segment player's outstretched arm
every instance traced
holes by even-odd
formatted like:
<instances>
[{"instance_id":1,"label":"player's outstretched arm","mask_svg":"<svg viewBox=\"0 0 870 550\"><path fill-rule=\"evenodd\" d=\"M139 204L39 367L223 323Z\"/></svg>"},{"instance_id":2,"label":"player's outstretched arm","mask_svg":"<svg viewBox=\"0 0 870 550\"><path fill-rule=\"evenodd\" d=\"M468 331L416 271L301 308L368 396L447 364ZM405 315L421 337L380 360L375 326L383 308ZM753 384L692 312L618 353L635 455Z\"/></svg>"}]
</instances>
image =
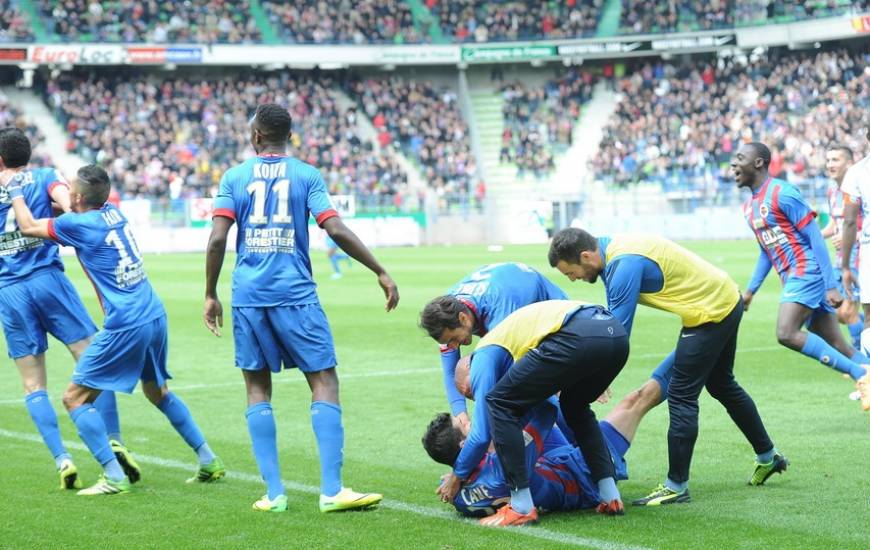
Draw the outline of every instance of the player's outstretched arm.
<instances>
[{"instance_id":1,"label":"player's outstretched arm","mask_svg":"<svg viewBox=\"0 0 870 550\"><path fill-rule=\"evenodd\" d=\"M372 253L360 240L343 222L337 215L323 221L322 227L328 234L340 247L346 253L364 265L378 276L378 282L384 292L386 299L386 310L390 311L396 307L399 301L399 293L395 283L386 271L378 262Z\"/></svg>"},{"instance_id":2,"label":"player's outstretched arm","mask_svg":"<svg viewBox=\"0 0 870 550\"><path fill-rule=\"evenodd\" d=\"M224 260L228 233L233 223L233 219L223 216L214 216L213 221L213 227L210 235L206 253L206 288L203 318L208 329L216 336L220 336L220 330L223 324L222 311L222 305L217 294L217 285Z\"/></svg>"},{"instance_id":3,"label":"player's outstretched arm","mask_svg":"<svg viewBox=\"0 0 870 550\"><path fill-rule=\"evenodd\" d=\"M7 192L11 200L17 223L22 234L28 236L46 239L50 238L49 225L49 219L34 219L32 214L23 197L23 193L20 184L17 180L13 179L6 185Z\"/></svg>"}]
</instances>

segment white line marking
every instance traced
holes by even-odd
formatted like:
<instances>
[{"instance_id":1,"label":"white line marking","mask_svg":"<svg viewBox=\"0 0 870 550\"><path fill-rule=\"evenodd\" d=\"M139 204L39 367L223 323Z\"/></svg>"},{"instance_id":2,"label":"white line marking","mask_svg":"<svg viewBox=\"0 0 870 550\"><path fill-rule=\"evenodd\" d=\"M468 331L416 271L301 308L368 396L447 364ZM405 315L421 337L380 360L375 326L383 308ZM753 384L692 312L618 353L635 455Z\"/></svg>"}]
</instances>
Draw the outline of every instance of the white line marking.
<instances>
[{"instance_id":1,"label":"white line marking","mask_svg":"<svg viewBox=\"0 0 870 550\"><path fill-rule=\"evenodd\" d=\"M599 550L651 550L646 547L625 544L553 531L538 527L529 526L520 528L509 528L511 533L568 545L593 548ZM462 518L455 513L440 509L403 502L386 498L380 505L385 508L431 518L458 521L464 524L485 529L477 525L476 520ZM194 468L192 464L170 459L136 453L136 458L138 462L190 473ZM0 436L16 440L43 444L42 439L36 435L0 429ZM283 479L284 487L295 492L315 495L319 495L319 488ZM264 484L260 476L247 473L227 470L227 479L235 479L259 485ZM67 448L86 451L86 446L80 442L62 441Z\"/></svg>"}]
</instances>

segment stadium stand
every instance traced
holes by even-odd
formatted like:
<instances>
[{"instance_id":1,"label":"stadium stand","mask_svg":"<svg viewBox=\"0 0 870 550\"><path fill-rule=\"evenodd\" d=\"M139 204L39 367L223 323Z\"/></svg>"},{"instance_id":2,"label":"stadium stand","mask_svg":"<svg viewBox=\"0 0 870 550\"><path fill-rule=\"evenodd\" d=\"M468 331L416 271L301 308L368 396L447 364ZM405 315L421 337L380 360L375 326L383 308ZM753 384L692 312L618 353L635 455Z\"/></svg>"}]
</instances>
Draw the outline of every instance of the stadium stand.
<instances>
[{"instance_id":1,"label":"stadium stand","mask_svg":"<svg viewBox=\"0 0 870 550\"><path fill-rule=\"evenodd\" d=\"M866 141L861 133L867 127L870 102L870 53L838 50L832 52L794 53L751 60L746 64L734 59L721 59L717 65L650 63L646 62L617 82L620 100L604 135L599 153L591 164L597 179L623 185L641 180L658 181L665 186L703 185L712 180L727 180L727 162L740 140L762 141L771 146L773 157L770 173L795 183L823 177L825 146L834 141L848 144L859 157L866 148Z\"/></svg>"},{"instance_id":2,"label":"stadium stand","mask_svg":"<svg viewBox=\"0 0 870 550\"><path fill-rule=\"evenodd\" d=\"M263 6L269 16L269 20L281 38L287 42L324 44L333 43L413 43L423 41L414 24L414 19L406 1L369 0L329 2L317 0L304 0L295 2L262 2Z\"/></svg>"},{"instance_id":3,"label":"stadium stand","mask_svg":"<svg viewBox=\"0 0 870 550\"><path fill-rule=\"evenodd\" d=\"M519 177L531 172L538 179L549 175L555 167L554 157L571 146L574 127L579 117L581 106L591 99L594 78L591 72L571 69L559 77L548 81L542 86L528 86L518 80L502 86L504 128L500 156L500 162L514 162L517 166Z\"/></svg>"},{"instance_id":4,"label":"stadium stand","mask_svg":"<svg viewBox=\"0 0 870 550\"><path fill-rule=\"evenodd\" d=\"M183 43L253 43L261 41L261 34L256 22L251 16L249 1L203 0L186 0L182 2L129 1L101 2L82 0L36 0L36 4L48 30L64 41L73 41Z\"/></svg>"},{"instance_id":5,"label":"stadium stand","mask_svg":"<svg viewBox=\"0 0 870 550\"><path fill-rule=\"evenodd\" d=\"M30 25L29 17L9 0L0 0L0 43L17 42L30 42L35 38Z\"/></svg>"},{"instance_id":6,"label":"stadium stand","mask_svg":"<svg viewBox=\"0 0 870 550\"><path fill-rule=\"evenodd\" d=\"M664 2L658 2L650 0L623 0L620 26L623 33L656 33L707 30L733 26L733 2L726 0L684 0Z\"/></svg>"},{"instance_id":7,"label":"stadium stand","mask_svg":"<svg viewBox=\"0 0 870 550\"><path fill-rule=\"evenodd\" d=\"M33 146L33 153L31 159L31 165L39 167L51 165L52 159L45 145L45 141L44 137L36 126L31 123L19 109L14 106L4 94L0 91L0 128L10 126L14 126L24 130L30 139Z\"/></svg>"},{"instance_id":8,"label":"stadium stand","mask_svg":"<svg viewBox=\"0 0 870 550\"><path fill-rule=\"evenodd\" d=\"M371 142L361 138L355 124L356 111L340 109L332 92L333 81L328 78L315 78L311 73L251 74L222 78L161 79L154 78L132 79L126 76L92 76L76 73L63 75L47 83L46 100L65 127L70 139L69 147L88 160L106 165L117 182L123 182L120 191L125 198L157 196L183 197L213 196L221 174L232 164L245 158L250 152L245 130L250 116L249 107L261 101L274 101L287 105L294 119L292 153L300 159L320 167L332 194L354 193L381 197L388 200L406 185L406 177L388 151L378 151Z\"/></svg>"}]
</instances>

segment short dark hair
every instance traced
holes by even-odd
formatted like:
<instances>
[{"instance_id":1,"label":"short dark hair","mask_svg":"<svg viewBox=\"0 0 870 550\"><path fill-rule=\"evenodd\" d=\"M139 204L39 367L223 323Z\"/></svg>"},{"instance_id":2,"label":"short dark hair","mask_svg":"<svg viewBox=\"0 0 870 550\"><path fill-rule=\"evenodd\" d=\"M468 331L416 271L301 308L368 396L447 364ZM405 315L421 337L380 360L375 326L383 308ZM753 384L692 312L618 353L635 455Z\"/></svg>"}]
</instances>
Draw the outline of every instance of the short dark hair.
<instances>
[{"instance_id":1,"label":"short dark hair","mask_svg":"<svg viewBox=\"0 0 870 550\"><path fill-rule=\"evenodd\" d=\"M98 166L94 165L86 165L77 170L77 175L78 183L86 204L91 207L101 207L107 200L109 196L111 186L109 177L105 170Z\"/></svg>"},{"instance_id":2,"label":"short dark hair","mask_svg":"<svg viewBox=\"0 0 870 550\"><path fill-rule=\"evenodd\" d=\"M0 130L0 157L7 168L16 168L26 166L30 161L32 150L30 141L22 130L16 127L6 127Z\"/></svg>"},{"instance_id":3,"label":"short dark hair","mask_svg":"<svg viewBox=\"0 0 870 550\"><path fill-rule=\"evenodd\" d=\"M845 143L836 142L835 143L829 144L827 148L827 152L836 151L842 151L849 161L854 160L854 155L850 147L844 144Z\"/></svg>"},{"instance_id":4,"label":"short dark hair","mask_svg":"<svg viewBox=\"0 0 870 550\"><path fill-rule=\"evenodd\" d=\"M441 337L445 330L454 329L460 326L459 313L467 311L468 307L453 295L444 295L435 298L428 303L421 312L419 326L425 330L433 339L437 340Z\"/></svg>"},{"instance_id":5,"label":"short dark hair","mask_svg":"<svg viewBox=\"0 0 870 550\"><path fill-rule=\"evenodd\" d=\"M437 415L429 424L422 438L423 447L431 458L438 463L452 467L461 451L462 432L453 425L451 415L445 412Z\"/></svg>"},{"instance_id":6,"label":"short dark hair","mask_svg":"<svg viewBox=\"0 0 870 550\"><path fill-rule=\"evenodd\" d=\"M595 251L598 247L598 243L596 238L588 232L582 229L572 227L568 227L559 231L553 236L548 254L548 259L551 267L556 267L560 260L572 264L576 264L579 262L580 254L585 251Z\"/></svg>"},{"instance_id":7,"label":"short dark hair","mask_svg":"<svg viewBox=\"0 0 870 550\"><path fill-rule=\"evenodd\" d=\"M274 103L265 103L258 106L254 117L257 130L262 134L266 141L273 143L285 143L290 133L292 125L292 120L290 115L286 108Z\"/></svg>"},{"instance_id":8,"label":"short dark hair","mask_svg":"<svg viewBox=\"0 0 870 550\"><path fill-rule=\"evenodd\" d=\"M768 168L771 162L771 153L769 148L764 144L760 142L751 142L747 144L755 151L757 156L763 160L763 166L765 169Z\"/></svg>"}]
</instances>

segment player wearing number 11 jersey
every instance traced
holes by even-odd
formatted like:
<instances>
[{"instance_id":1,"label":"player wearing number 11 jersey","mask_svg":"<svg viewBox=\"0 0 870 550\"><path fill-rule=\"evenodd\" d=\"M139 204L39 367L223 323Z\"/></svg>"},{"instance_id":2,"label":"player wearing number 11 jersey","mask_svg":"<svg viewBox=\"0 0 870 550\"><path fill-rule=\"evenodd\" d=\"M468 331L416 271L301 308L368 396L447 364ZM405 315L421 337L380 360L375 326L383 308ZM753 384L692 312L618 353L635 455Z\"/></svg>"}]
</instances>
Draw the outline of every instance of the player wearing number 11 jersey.
<instances>
[{"instance_id":1,"label":"player wearing number 11 jersey","mask_svg":"<svg viewBox=\"0 0 870 550\"><path fill-rule=\"evenodd\" d=\"M315 290L309 254L309 214L345 252L375 273L387 299L386 310L394 309L399 299L395 283L353 232L346 227L330 203L322 177L314 167L285 155L292 120L286 109L276 104L259 104L251 126L251 142L258 155L228 170L223 176L215 202L213 228L207 249L205 323L219 337L222 324L222 306L217 296L217 282L225 254L227 234L233 222L238 224L236 264L232 279L232 308L236 366L241 369L246 383L248 407L246 417L255 458L268 492L252 506L257 511L286 512L287 500L279 472L275 422L271 405L272 374L294 366L303 372L312 391L311 420L320 453L321 477L320 511L326 512L374 506L383 498L377 493L358 493L342 487L341 474L344 437L339 400L334 347L329 326Z\"/></svg>"},{"instance_id":2,"label":"player wearing number 11 jersey","mask_svg":"<svg viewBox=\"0 0 870 550\"><path fill-rule=\"evenodd\" d=\"M55 219L35 219L24 200L20 184L14 179L6 187L20 230L25 235L50 239L76 249L79 260L95 287L105 314L104 327L79 359L63 401L83 441L105 470L96 484L79 492L80 495L107 495L129 492L130 481L111 449L105 424L92 403L103 390L132 392L141 379L144 394L170 421L175 429L198 455L200 470L190 481L210 481L222 477L225 472L222 462L211 450L183 401L168 390L166 312L146 276L141 256L127 220L119 210L106 202L110 188L109 177L103 169L92 165L79 170L71 192L72 212Z\"/></svg>"}]
</instances>

